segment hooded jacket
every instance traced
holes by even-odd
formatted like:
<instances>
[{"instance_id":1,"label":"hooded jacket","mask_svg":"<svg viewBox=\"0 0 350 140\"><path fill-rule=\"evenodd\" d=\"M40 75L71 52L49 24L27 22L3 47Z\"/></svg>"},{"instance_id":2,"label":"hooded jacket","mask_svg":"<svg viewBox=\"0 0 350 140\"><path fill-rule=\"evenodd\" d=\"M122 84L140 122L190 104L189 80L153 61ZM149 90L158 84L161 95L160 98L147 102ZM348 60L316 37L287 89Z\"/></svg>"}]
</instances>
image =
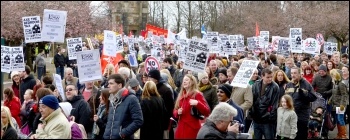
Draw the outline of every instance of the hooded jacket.
<instances>
[{"instance_id":1,"label":"hooded jacket","mask_svg":"<svg viewBox=\"0 0 350 140\"><path fill-rule=\"evenodd\" d=\"M92 113L89 105L84 99L83 96L79 95L76 96L75 96L70 100L68 100L69 104L70 102L73 108L70 114L70 115L75 117L75 122L76 122L83 125L87 132L87 133L90 132L92 124L91 126L92 121L91 123L90 121L91 113Z\"/></svg>"},{"instance_id":2,"label":"hooded jacket","mask_svg":"<svg viewBox=\"0 0 350 140\"><path fill-rule=\"evenodd\" d=\"M26 90L29 89L33 90L34 86L36 85L36 81L33 75L30 74L30 75L21 81L20 88L20 97L19 97L22 104L24 100L24 95Z\"/></svg>"}]
</instances>

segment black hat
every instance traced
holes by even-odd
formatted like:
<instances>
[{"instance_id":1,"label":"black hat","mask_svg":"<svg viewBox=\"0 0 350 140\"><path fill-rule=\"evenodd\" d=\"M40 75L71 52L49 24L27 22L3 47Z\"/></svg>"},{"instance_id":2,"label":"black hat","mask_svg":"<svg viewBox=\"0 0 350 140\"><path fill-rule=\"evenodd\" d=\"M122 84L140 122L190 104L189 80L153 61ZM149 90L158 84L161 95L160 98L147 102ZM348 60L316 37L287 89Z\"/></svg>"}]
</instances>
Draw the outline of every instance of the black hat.
<instances>
[{"instance_id":1,"label":"black hat","mask_svg":"<svg viewBox=\"0 0 350 140\"><path fill-rule=\"evenodd\" d=\"M225 95L229 98L230 98L232 93L233 88L234 87L228 84L222 84L220 85L219 85L218 89L220 89L225 92Z\"/></svg>"},{"instance_id":2,"label":"black hat","mask_svg":"<svg viewBox=\"0 0 350 140\"><path fill-rule=\"evenodd\" d=\"M222 73L223 74L227 77L227 69L223 67L224 68L219 68L218 73Z\"/></svg>"},{"instance_id":3,"label":"black hat","mask_svg":"<svg viewBox=\"0 0 350 140\"><path fill-rule=\"evenodd\" d=\"M148 76L149 77L153 78L159 81L160 81L161 77L160 71L156 69L153 69L149 71Z\"/></svg>"},{"instance_id":4,"label":"black hat","mask_svg":"<svg viewBox=\"0 0 350 140\"><path fill-rule=\"evenodd\" d=\"M122 61L121 59L118 63L118 66L122 63L126 65L130 68L130 65L128 61L123 59Z\"/></svg>"}]
</instances>

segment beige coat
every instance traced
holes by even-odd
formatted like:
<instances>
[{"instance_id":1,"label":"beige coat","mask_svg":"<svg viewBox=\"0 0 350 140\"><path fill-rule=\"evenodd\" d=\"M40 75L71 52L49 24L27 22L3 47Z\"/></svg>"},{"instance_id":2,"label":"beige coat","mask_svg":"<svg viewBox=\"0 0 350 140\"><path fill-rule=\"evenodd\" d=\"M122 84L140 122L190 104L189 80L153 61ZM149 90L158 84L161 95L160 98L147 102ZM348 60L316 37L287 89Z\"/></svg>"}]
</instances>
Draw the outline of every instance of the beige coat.
<instances>
[{"instance_id":1,"label":"beige coat","mask_svg":"<svg viewBox=\"0 0 350 140\"><path fill-rule=\"evenodd\" d=\"M288 110L281 107L279 107L277 111L277 122L276 135L283 137L284 137L288 138L293 139L296 137L297 129L297 122L298 118L294 110Z\"/></svg>"},{"instance_id":2,"label":"beige coat","mask_svg":"<svg viewBox=\"0 0 350 140\"><path fill-rule=\"evenodd\" d=\"M71 139L71 126L66 117L62 112L61 108L57 109L44 119L39 119L43 122L44 128L39 128L36 130L35 139Z\"/></svg>"},{"instance_id":3,"label":"beige coat","mask_svg":"<svg viewBox=\"0 0 350 140\"><path fill-rule=\"evenodd\" d=\"M232 101L238 105L242 108L244 112L244 116L246 116L247 112L251 107L253 103L253 99L252 88L251 86L247 86L247 88L234 87L232 92L231 97Z\"/></svg>"}]
</instances>

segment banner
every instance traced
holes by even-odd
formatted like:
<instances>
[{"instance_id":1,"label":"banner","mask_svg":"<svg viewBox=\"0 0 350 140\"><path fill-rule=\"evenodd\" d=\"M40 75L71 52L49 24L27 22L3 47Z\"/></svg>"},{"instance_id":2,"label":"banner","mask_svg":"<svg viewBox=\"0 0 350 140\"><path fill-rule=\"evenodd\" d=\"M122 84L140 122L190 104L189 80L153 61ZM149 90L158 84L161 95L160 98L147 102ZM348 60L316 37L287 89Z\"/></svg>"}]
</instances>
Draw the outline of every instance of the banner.
<instances>
[{"instance_id":1,"label":"banner","mask_svg":"<svg viewBox=\"0 0 350 140\"><path fill-rule=\"evenodd\" d=\"M55 10L44 9L43 23L42 34L41 36L43 41L53 42L64 43L65 36L65 32L67 16L67 11L63 11Z\"/></svg>"},{"instance_id":2,"label":"banner","mask_svg":"<svg viewBox=\"0 0 350 140\"><path fill-rule=\"evenodd\" d=\"M186 69L197 72L204 72L206 67L209 56L209 49L207 44L205 43L191 40L186 54L186 58L184 62L183 68Z\"/></svg>"},{"instance_id":3,"label":"banner","mask_svg":"<svg viewBox=\"0 0 350 140\"><path fill-rule=\"evenodd\" d=\"M303 49L302 51L302 28L290 28L290 37L289 35L290 41L289 40L290 46L290 48L292 53L302 53Z\"/></svg>"},{"instance_id":4,"label":"banner","mask_svg":"<svg viewBox=\"0 0 350 140\"><path fill-rule=\"evenodd\" d=\"M167 37L168 39L168 31L169 31L171 30L167 30L156 26L150 24L146 24L146 31L151 32L152 32L153 35L159 35L157 36L162 35L164 35L166 39ZM147 33L147 37L146 35L145 38L148 37L149 37Z\"/></svg>"},{"instance_id":5,"label":"banner","mask_svg":"<svg viewBox=\"0 0 350 140\"><path fill-rule=\"evenodd\" d=\"M187 39L187 36L186 31L187 30L183 29L178 33L176 34L172 32L169 30L168 31L167 42L170 43L179 44L180 39Z\"/></svg>"},{"instance_id":6,"label":"banner","mask_svg":"<svg viewBox=\"0 0 350 140\"><path fill-rule=\"evenodd\" d=\"M23 52L23 46L19 46L21 47L9 47L12 49L11 52L11 71L25 71L24 55Z\"/></svg>"},{"instance_id":7,"label":"banner","mask_svg":"<svg viewBox=\"0 0 350 140\"><path fill-rule=\"evenodd\" d=\"M40 16L29 16L27 17L22 17L23 25L23 30L25 42L26 43L40 42L42 41L41 34L41 27Z\"/></svg>"},{"instance_id":8,"label":"banner","mask_svg":"<svg viewBox=\"0 0 350 140\"><path fill-rule=\"evenodd\" d=\"M253 75L254 71L257 67L259 63L259 61L247 60L243 60L243 61L238 71L237 72L236 76L234 78L231 83L232 86L237 87L246 88L248 85L250 80Z\"/></svg>"},{"instance_id":9,"label":"banner","mask_svg":"<svg viewBox=\"0 0 350 140\"><path fill-rule=\"evenodd\" d=\"M10 73L11 71L11 51L12 51L11 47L6 46L2 46L1 44L1 72L3 72Z\"/></svg>"},{"instance_id":10,"label":"banner","mask_svg":"<svg viewBox=\"0 0 350 140\"><path fill-rule=\"evenodd\" d=\"M116 37L115 32L106 30L104 30L104 34L103 47L103 51L104 49L103 53L108 56L112 56L112 57L116 55L117 49L116 47L117 45Z\"/></svg>"},{"instance_id":11,"label":"banner","mask_svg":"<svg viewBox=\"0 0 350 140\"><path fill-rule=\"evenodd\" d=\"M65 40L67 40L67 44L68 54L69 60L73 60L77 59L76 53L82 51L82 38L80 37L78 38L70 38Z\"/></svg>"},{"instance_id":12,"label":"banner","mask_svg":"<svg viewBox=\"0 0 350 140\"><path fill-rule=\"evenodd\" d=\"M90 50L82 51L77 53L77 63L79 78L80 83L82 83L90 81L102 80L102 74L98 71L101 71L101 65L100 61L99 50L95 49L96 50Z\"/></svg>"},{"instance_id":13,"label":"banner","mask_svg":"<svg viewBox=\"0 0 350 140\"><path fill-rule=\"evenodd\" d=\"M103 52L100 61L101 59L101 73L103 74L105 71L105 67L106 69L107 64L112 64L114 67L114 71L117 72L119 68L118 65L118 63L119 61L124 59L121 53L116 53L116 55L112 57L110 56L104 55Z\"/></svg>"}]
</instances>

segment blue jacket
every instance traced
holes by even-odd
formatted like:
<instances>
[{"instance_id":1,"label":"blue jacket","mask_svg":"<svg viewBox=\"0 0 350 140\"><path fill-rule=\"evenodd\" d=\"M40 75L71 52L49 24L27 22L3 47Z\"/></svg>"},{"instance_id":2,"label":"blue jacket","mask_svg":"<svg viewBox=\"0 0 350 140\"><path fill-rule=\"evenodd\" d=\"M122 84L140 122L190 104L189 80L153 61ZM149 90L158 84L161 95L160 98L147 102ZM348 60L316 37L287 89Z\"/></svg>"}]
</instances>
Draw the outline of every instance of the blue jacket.
<instances>
[{"instance_id":1,"label":"blue jacket","mask_svg":"<svg viewBox=\"0 0 350 140\"><path fill-rule=\"evenodd\" d=\"M120 100L116 99L115 101L111 101L109 107L108 119L105 131L103 135L104 140L105 139L122 139L121 136L124 136L125 139L134 139L134 138L133 134L142 126L143 122L143 116L140 104L138 99L135 95L135 94L124 88L120 90L119 90L117 94L121 94ZM111 96L115 96L112 93L110 96L110 100L111 100Z\"/></svg>"},{"instance_id":2,"label":"blue jacket","mask_svg":"<svg viewBox=\"0 0 350 140\"><path fill-rule=\"evenodd\" d=\"M235 103L230 99L227 103L234 107L237 111L237 116L232 119L235 120L239 121L240 125L241 124L245 123L243 122L244 118L244 112L242 108Z\"/></svg>"}]
</instances>

